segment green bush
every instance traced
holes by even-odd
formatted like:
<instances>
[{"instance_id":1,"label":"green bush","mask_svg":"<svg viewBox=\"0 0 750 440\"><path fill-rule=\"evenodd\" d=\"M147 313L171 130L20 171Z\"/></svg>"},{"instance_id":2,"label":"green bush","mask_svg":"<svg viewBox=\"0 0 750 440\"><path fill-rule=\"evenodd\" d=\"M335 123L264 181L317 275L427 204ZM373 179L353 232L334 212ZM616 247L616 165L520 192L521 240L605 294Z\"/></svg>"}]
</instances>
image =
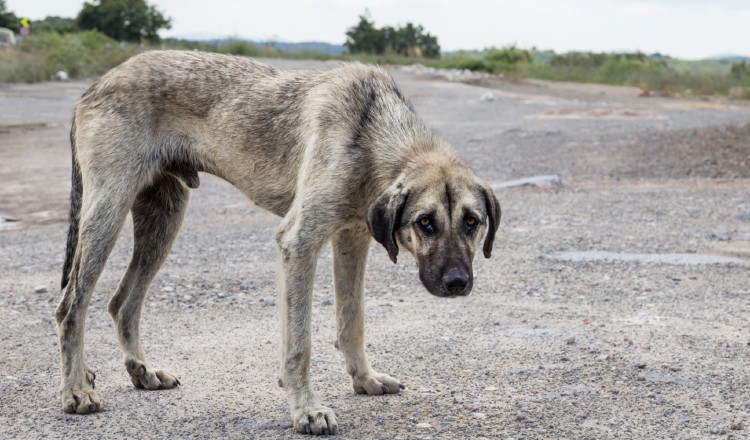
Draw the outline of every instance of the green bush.
<instances>
[{"instance_id":1,"label":"green bush","mask_svg":"<svg viewBox=\"0 0 750 440\"><path fill-rule=\"evenodd\" d=\"M219 53L235 55L256 57L261 55L261 52L258 47L250 43L244 41L236 40L225 44L218 47L218 51Z\"/></svg>"}]
</instances>

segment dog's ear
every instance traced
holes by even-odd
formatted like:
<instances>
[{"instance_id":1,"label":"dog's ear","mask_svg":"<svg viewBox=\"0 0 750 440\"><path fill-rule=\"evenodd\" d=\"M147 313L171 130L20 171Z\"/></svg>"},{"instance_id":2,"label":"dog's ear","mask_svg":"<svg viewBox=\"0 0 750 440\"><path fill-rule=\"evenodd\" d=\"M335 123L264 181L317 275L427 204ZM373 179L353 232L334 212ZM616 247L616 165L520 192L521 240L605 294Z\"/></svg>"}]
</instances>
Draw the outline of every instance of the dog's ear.
<instances>
[{"instance_id":1,"label":"dog's ear","mask_svg":"<svg viewBox=\"0 0 750 440\"><path fill-rule=\"evenodd\" d=\"M399 250L396 239L396 232L400 226L402 214L408 198L408 193L397 187L387 191L378 198L374 204L370 206L367 216L367 222L368 228L374 239L385 247L391 260L396 263Z\"/></svg>"},{"instance_id":2,"label":"dog's ear","mask_svg":"<svg viewBox=\"0 0 750 440\"><path fill-rule=\"evenodd\" d=\"M485 258L490 258L497 229L498 229L501 217L501 207L492 189L488 186L483 189L483 193L485 201L485 207L487 215L487 230L483 247L483 251Z\"/></svg>"}]
</instances>

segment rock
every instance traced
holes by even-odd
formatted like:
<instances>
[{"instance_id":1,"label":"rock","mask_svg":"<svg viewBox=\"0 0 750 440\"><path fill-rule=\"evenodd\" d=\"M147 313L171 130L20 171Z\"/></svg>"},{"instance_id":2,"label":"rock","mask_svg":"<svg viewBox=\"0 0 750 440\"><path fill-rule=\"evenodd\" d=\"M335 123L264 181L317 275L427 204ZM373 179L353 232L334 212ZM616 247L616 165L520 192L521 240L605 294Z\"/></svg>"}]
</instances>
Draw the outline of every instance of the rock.
<instances>
[{"instance_id":1,"label":"rock","mask_svg":"<svg viewBox=\"0 0 750 440\"><path fill-rule=\"evenodd\" d=\"M69 78L69 76L67 72L60 70L54 74L53 79L61 81L67 81Z\"/></svg>"},{"instance_id":2,"label":"rock","mask_svg":"<svg viewBox=\"0 0 750 440\"><path fill-rule=\"evenodd\" d=\"M416 424L418 425L415 426L420 429L427 429L431 428L431 425L428 423L424 422Z\"/></svg>"},{"instance_id":3,"label":"rock","mask_svg":"<svg viewBox=\"0 0 750 440\"><path fill-rule=\"evenodd\" d=\"M473 418L480 419L486 419L487 417L487 415L483 413L477 412L473 412L475 413L471 413L471 415Z\"/></svg>"},{"instance_id":4,"label":"rock","mask_svg":"<svg viewBox=\"0 0 750 440\"><path fill-rule=\"evenodd\" d=\"M639 369L645 369L647 365L647 364L643 362L640 362L635 364L635 367Z\"/></svg>"},{"instance_id":5,"label":"rock","mask_svg":"<svg viewBox=\"0 0 750 440\"><path fill-rule=\"evenodd\" d=\"M329 306L333 305L333 303L330 299L326 299L320 303L322 304L320 305L325 306Z\"/></svg>"},{"instance_id":6,"label":"rock","mask_svg":"<svg viewBox=\"0 0 750 440\"><path fill-rule=\"evenodd\" d=\"M572 337L567 338L566 343L568 345L574 345L576 342L576 337L574 336L570 336Z\"/></svg>"},{"instance_id":7,"label":"rock","mask_svg":"<svg viewBox=\"0 0 750 440\"><path fill-rule=\"evenodd\" d=\"M480 96L479 101L480 102L490 102L494 101L497 97L496 96L493 92L487 92Z\"/></svg>"},{"instance_id":8,"label":"rock","mask_svg":"<svg viewBox=\"0 0 750 440\"><path fill-rule=\"evenodd\" d=\"M260 301L263 306L274 306L276 305L276 301L273 299L261 299L261 301Z\"/></svg>"},{"instance_id":9,"label":"rock","mask_svg":"<svg viewBox=\"0 0 750 440\"><path fill-rule=\"evenodd\" d=\"M46 293L48 292L48 288L46 286L42 285L35 287L35 293L41 294L42 293Z\"/></svg>"},{"instance_id":10,"label":"rock","mask_svg":"<svg viewBox=\"0 0 750 440\"><path fill-rule=\"evenodd\" d=\"M171 286L165 286L161 288L162 292L173 292L174 290L175 289Z\"/></svg>"},{"instance_id":11,"label":"rock","mask_svg":"<svg viewBox=\"0 0 750 440\"><path fill-rule=\"evenodd\" d=\"M730 424L729 429L734 431L743 430L744 428L744 424L740 421Z\"/></svg>"},{"instance_id":12,"label":"rock","mask_svg":"<svg viewBox=\"0 0 750 440\"><path fill-rule=\"evenodd\" d=\"M496 190L532 186L530 187L549 188L557 188L562 186L562 181L560 177L556 175L545 175L541 176L537 176L502 182L496 182L491 185L492 189L498 191Z\"/></svg>"},{"instance_id":13,"label":"rock","mask_svg":"<svg viewBox=\"0 0 750 440\"><path fill-rule=\"evenodd\" d=\"M589 392L591 390L583 384L576 384L578 385L565 386L560 389L560 395L565 396L575 396Z\"/></svg>"}]
</instances>

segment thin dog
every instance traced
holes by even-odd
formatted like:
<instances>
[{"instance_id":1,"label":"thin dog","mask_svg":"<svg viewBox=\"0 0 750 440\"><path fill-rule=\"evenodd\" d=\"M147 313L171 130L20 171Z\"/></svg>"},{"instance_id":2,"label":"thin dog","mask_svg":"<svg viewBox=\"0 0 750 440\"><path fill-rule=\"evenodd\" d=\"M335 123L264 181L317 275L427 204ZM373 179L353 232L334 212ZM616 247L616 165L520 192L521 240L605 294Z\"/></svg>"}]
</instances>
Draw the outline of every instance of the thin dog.
<instances>
[{"instance_id":1,"label":"thin dog","mask_svg":"<svg viewBox=\"0 0 750 440\"><path fill-rule=\"evenodd\" d=\"M333 435L339 430L333 411L320 404L310 385L312 289L317 258L324 244L332 243L338 344L357 393L375 394L398 393L403 387L398 380L372 369L364 350L364 273L371 237L384 246L394 264L401 247L415 256L421 282L434 296L466 296L473 286L472 259L484 236L483 253L489 258L502 212L494 193L417 116L390 76L380 68L354 63L326 71L282 70L245 58L193 52L155 51L137 55L100 78L82 97L75 110L71 134L73 164L70 221L62 285L64 295L56 311L61 355L61 398L64 412L83 414L98 411L102 404L94 389L95 375L83 356L84 323L92 292L129 211L133 215L134 251L129 266L109 304L128 372L135 387L150 390L174 388L181 383L174 375L154 368L146 357L139 334L140 314L149 284L164 261L181 226L192 189L199 186L199 171L216 175L236 186L255 204L283 218L275 237L280 259L278 294L282 327L281 372L279 382L286 392L296 432Z\"/></svg>"}]
</instances>

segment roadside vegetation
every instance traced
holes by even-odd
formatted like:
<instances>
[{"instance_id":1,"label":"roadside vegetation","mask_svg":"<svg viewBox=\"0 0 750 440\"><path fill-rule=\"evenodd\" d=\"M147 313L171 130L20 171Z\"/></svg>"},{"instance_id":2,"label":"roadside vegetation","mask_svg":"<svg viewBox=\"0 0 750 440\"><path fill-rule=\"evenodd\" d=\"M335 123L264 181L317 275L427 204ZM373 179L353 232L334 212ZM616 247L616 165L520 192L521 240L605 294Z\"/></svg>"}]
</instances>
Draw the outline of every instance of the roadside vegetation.
<instances>
[{"instance_id":1,"label":"roadside vegetation","mask_svg":"<svg viewBox=\"0 0 750 440\"><path fill-rule=\"evenodd\" d=\"M572 52L560 54L551 51L529 50L513 46L475 51L441 53L437 37L427 33L422 26L409 23L403 26L376 26L367 12L359 17L359 22L346 31L346 53L339 56L315 52L284 52L270 45L256 44L240 40L201 42L159 38L157 31L170 28L172 20L142 0L95 0L85 4L76 18L48 17L31 23L31 35L21 38L17 46L0 50L0 82L33 82L49 80L61 71L71 78L91 77L100 75L136 53L156 49L174 49L199 50L244 56L276 58L353 60L381 64L409 64L418 63L437 68L465 69L509 77L633 86L643 90L644 95L728 95L735 98L750 99L750 62L743 60L712 60L690 61L675 59L661 54ZM4 0L0 0L0 24L18 31L18 17L6 8Z\"/></svg>"}]
</instances>

